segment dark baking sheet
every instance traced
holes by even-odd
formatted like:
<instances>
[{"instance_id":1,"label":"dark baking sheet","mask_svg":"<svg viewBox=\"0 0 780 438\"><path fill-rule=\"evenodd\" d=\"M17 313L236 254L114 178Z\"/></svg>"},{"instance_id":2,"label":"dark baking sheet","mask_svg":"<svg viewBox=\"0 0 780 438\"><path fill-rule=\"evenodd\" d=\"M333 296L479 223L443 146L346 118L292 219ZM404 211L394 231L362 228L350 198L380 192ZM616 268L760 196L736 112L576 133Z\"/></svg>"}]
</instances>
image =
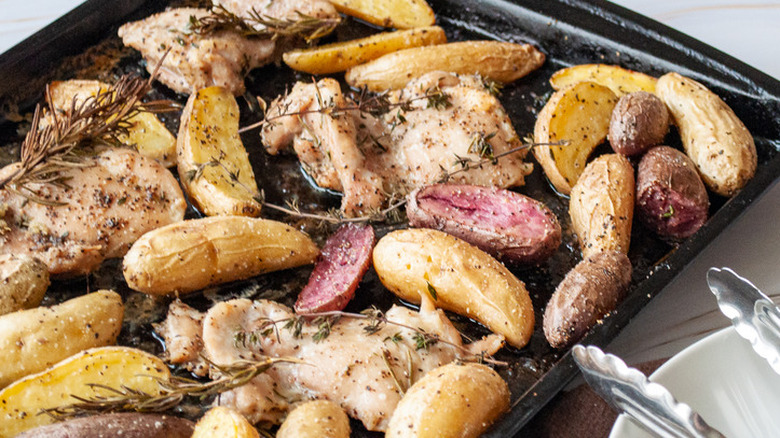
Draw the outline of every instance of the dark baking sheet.
<instances>
[{"instance_id":1,"label":"dark baking sheet","mask_svg":"<svg viewBox=\"0 0 780 438\"><path fill-rule=\"evenodd\" d=\"M732 107L754 136L760 154L757 176L732 200L712 196L712 216L700 232L677 247L659 241L635 222L630 257L635 269L631 292L615 313L594 329L583 342L603 346L616 336L622 327L710 242L768 188L780 174L780 82L693 39L610 3L567 0L538 0L521 2L440 0L430 2L450 40L484 38L533 43L549 56L543 68L505 88L501 98L520 136L531 133L536 115L551 91L546 79L558 68L581 63L610 63L656 75L673 70L705 83ZM137 0L129 1L91 0L0 57L0 140L3 164L18 151L19 131L26 125L16 117L27 113L40 98L46 81L81 76L111 81L124 72L143 72L138 53L123 48L114 34L118 25L162 9L165 2ZM577 373L569 353L549 349L541 332L541 313L556 284L579 259L574 238L568 230L567 200L555 196L537 166L527 186L518 190L548 203L564 224L564 243L553 258L537 268L513 270L529 287L536 310L537 330L528 346L521 350L506 349L497 358L510 361L512 366L500 370L512 390L513 409L487 435L497 437L512 436ZM149 323L162 319L166 303L128 290L122 281L117 262L110 262L88 278L55 283L46 303L58 302L87 288L114 287L125 297L128 317L119 342L160 353L163 346L151 335ZM259 181L271 201L280 202L292 192L301 193L304 207L317 208L338 205L337 196L311 189L293 158L266 157L255 132L243 136ZM291 275L271 275L187 296L186 301L204 310L213 301L235 296L272 297L290 305L311 268L303 268ZM270 100L299 77L288 69L270 66L252 72L246 82L251 93ZM386 307L395 302L370 272L350 308L357 311L372 302ZM347 39L373 30L357 23L338 32L337 38ZM482 334L481 327L455 316L457 325L470 334ZM181 97L158 85L153 94L182 101ZM182 415L197 416L197 406L185 406ZM297 221L297 225L316 234L313 224ZM356 435L372 437L355 423ZM247 110L242 122L252 121L253 115ZM174 130L178 122L174 117L167 120ZM680 140L670 136L672 145ZM380 236L388 227L378 228Z\"/></svg>"}]
</instances>

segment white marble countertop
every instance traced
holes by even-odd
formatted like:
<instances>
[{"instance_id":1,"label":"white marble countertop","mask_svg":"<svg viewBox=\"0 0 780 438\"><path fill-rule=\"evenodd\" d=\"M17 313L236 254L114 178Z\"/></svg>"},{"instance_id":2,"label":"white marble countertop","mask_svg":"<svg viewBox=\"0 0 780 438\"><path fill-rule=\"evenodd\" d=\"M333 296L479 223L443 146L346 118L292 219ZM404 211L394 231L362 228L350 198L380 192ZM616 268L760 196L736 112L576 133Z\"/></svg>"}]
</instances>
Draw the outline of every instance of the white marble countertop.
<instances>
[{"instance_id":1,"label":"white marble countertop","mask_svg":"<svg viewBox=\"0 0 780 438\"><path fill-rule=\"evenodd\" d=\"M710 266L729 266L751 280L768 294L780 299L780 184L776 184L766 195L752 206L748 212L731 225L690 264L688 268L638 315L612 344L609 349L632 362L668 357L711 331L727 325L728 321L716 311L715 301L706 286L705 273ZM775 77L780 77L780 0L654 0L614 0L619 4L679 30L713 46ZM32 1L0 0L0 52L4 51L79 4L80 0L38 0Z\"/></svg>"}]
</instances>

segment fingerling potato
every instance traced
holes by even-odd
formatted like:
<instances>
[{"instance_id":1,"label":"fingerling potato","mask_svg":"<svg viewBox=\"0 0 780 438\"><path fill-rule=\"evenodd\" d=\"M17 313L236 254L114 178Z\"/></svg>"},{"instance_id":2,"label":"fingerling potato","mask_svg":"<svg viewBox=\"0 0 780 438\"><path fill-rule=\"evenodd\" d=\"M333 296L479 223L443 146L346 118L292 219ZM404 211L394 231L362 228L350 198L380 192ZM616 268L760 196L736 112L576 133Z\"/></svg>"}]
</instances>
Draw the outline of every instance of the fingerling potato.
<instances>
[{"instance_id":1,"label":"fingerling potato","mask_svg":"<svg viewBox=\"0 0 780 438\"><path fill-rule=\"evenodd\" d=\"M588 158L594 149L606 139L612 111L617 101L616 95L607 87L591 82L579 82L554 93L539 113L534 128L534 142L539 143L552 143L562 141L567 143L559 146L541 145L534 147L534 154L550 182L558 192L568 195L583 171Z\"/></svg>"},{"instance_id":2,"label":"fingerling potato","mask_svg":"<svg viewBox=\"0 0 780 438\"><path fill-rule=\"evenodd\" d=\"M27 375L38 372L76 353L89 348L114 344L121 329L124 312L124 307L120 297L116 292L103 290L71 299L50 308L42 307L19 311L0 316L0 353L6 362L0 369L0 387L6 386L13 381Z\"/></svg>"},{"instance_id":3,"label":"fingerling potato","mask_svg":"<svg viewBox=\"0 0 780 438\"><path fill-rule=\"evenodd\" d=\"M85 351L72 356L37 374L31 375L15 382L0 392L0 438L12 437L21 432L39 426L54 423L54 417L44 414L38 415L42 410L66 406L78 402L74 396L83 398L104 397L115 394L105 389L92 385L103 385L118 389L124 387L154 395L160 392L158 379L167 380L171 377L167 366L157 357L138 349L126 347L102 347Z\"/></svg>"},{"instance_id":4,"label":"fingerling potato","mask_svg":"<svg viewBox=\"0 0 780 438\"><path fill-rule=\"evenodd\" d=\"M621 97L613 109L609 125L608 140L614 152L629 156L640 155L652 147L662 143L669 129L669 115L666 105L655 95L642 91L627 94Z\"/></svg>"},{"instance_id":5,"label":"fingerling potato","mask_svg":"<svg viewBox=\"0 0 780 438\"><path fill-rule=\"evenodd\" d=\"M124 438L190 438L192 434L194 425L191 421L174 416L159 414L134 413L110 413L78 418L34 428L14 437L17 438L49 438L100 437L105 436L106 431L111 431L112 436Z\"/></svg>"},{"instance_id":6,"label":"fingerling potato","mask_svg":"<svg viewBox=\"0 0 780 438\"><path fill-rule=\"evenodd\" d=\"M425 27L377 34L364 38L308 48L294 50L284 53L283 59L286 64L295 70L301 71L312 74L329 74L340 72L399 50L415 47L447 43L443 29L437 26Z\"/></svg>"},{"instance_id":7,"label":"fingerling potato","mask_svg":"<svg viewBox=\"0 0 780 438\"><path fill-rule=\"evenodd\" d=\"M17 256L9 254L0 255L0 315L6 314L20 310L36 307L40 304L50 283L48 269L46 265L37 259L26 256Z\"/></svg>"},{"instance_id":8,"label":"fingerling potato","mask_svg":"<svg viewBox=\"0 0 780 438\"><path fill-rule=\"evenodd\" d=\"M719 97L700 83L676 73L667 73L658 80L656 93L666 104L679 131L685 151L696 166L705 184L714 192L723 196L732 196L737 192L754 176L757 165L757 155L753 137L729 106Z\"/></svg>"},{"instance_id":9,"label":"fingerling potato","mask_svg":"<svg viewBox=\"0 0 780 438\"><path fill-rule=\"evenodd\" d=\"M492 369L482 364L468 363L466 364L450 364L431 370L408 390L397 406L392 416L385 437L392 438L477 438L499 417L509 409L510 395L506 382Z\"/></svg>"},{"instance_id":10,"label":"fingerling potato","mask_svg":"<svg viewBox=\"0 0 780 438\"><path fill-rule=\"evenodd\" d=\"M429 26L435 24L435 14L425 0L329 0L339 12L356 17L378 26L389 27L401 29Z\"/></svg>"},{"instance_id":11,"label":"fingerling potato","mask_svg":"<svg viewBox=\"0 0 780 438\"><path fill-rule=\"evenodd\" d=\"M583 82L594 82L608 87L619 97L626 94L638 91L654 92L657 79L651 76L614 65L598 64L581 64L559 70L552 75L550 82L554 90L560 90L576 83Z\"/></svg>"},{"instance_id":12,"label":"fingerling potato","mask_svg":"<svg viewBox=\"0 0 780 438\"><path fill-rule=\"evenodd\" d=\"M258 202L259 191L248 155L238 134L239 124L239 108L234 96L226 88L215 86L202 89L190 95L182 114L177 143L178 169L180 180L195 205L207 215L238 215L259 217L262 205Z\"/></svg>"},{"instance_id":13,"label":"fingerling potato","mask_svg":"<svg viewBox=\"0 0 780 438\"><path fill-rule=\"evenodd\" d=\"M343 409L333 402L325 400L317 400L303 403L295 408L287 417L276 434L276 438L349 438L351 430L349 423L349 419Z\"/></svg>"},{"instance_id":14,"label":"fingerling potato","mask_svg":"<svg viewBox=\"0 0 780 438\"><path fill-rule=\"evenodd\" d=\"M392 232L380 239L373 251L373 265L381 282L391 291L404 300L416 303L432 299L434 305L477 320L494 332L504 336L511 345L521 349L528 341L533 331L534 317L531 300L524 284L503 265L486 253L460 239L437 230L427 229L407 229Z\"/></svg>"},{"instance_id":15,"label":"fingerling potato","mask_svg":"<svg viewBox=\"0 0 780 438\"><path fill-rule=\"evenodd\" d=\"M348 70L345 76L346 81L351 85L357 87L366 87L372 91L380 92L389 89L401 89L411 80L433 71L441 71L459 74L478 75L488 79L503 83L509 83L526 75L543 64L545 55L531 45L494 41L462 41L407 49L394 52Z\"/></svg>"},{"instance_id":16,"label":"fingerling potato","mask_svg":"<svg viewBox=\"0 0 780 438\"><path fill-rule=\"evenodd\" d=\"M634 170L627 158L619 154L605 154L588 164L571 193L569 212L573 229L577 236L584 259L603 250L616 250L624 253L628 252L630 241L634 208L635 188Z\"/></svg>"},{"instance_id":17,"label":"fingerling potato","mask_svg":"<svg viewBox=\"0 0 780 438\"><path fill-rule=\"evenodd\" d=\"M231 409L220 406L216 406L207 411L204 415L197 423L191 438L209 438L213 437L228 438L259 438L259 434L255 428L251 425L243 415Z\"/></svg>"},{"instance_id":18,"label":"fingerling potato","mask_svg":"<svg viewBox=\"0 0 780 438\"><path fill-rule=\"evenodd\" d=\"M307 235L281 222L237 216L215 216L206 218L182 221L149 232L136 241L125 256L123 262L123 274L129 287L140 292L159 295L175 292L184 293L227 282L246 279L264 273L313 263L320 250Z\"/></svg>"}]
</instances>

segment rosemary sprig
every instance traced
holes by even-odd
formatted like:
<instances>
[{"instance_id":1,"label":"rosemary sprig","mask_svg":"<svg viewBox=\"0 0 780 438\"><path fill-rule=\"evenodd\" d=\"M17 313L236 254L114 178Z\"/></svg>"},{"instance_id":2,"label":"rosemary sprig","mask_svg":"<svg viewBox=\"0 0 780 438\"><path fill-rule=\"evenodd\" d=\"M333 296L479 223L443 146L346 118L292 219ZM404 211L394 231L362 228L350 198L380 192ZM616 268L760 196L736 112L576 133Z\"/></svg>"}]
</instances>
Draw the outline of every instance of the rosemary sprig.
<instances>
[{"instance_id":1,"label":"rosemary sprig","mask_svg":"<svg viewBox=\"0 0 780 438\"><path fill-rule=\"evenodd\" d=\"M187 397L194 397L203 400L209 397L243 385L278 363L304 363L297 358L266 358L260 361L240 361L227 366L217 366L211 362L221 373L223 377L207 382L201 382L183 377L173 376L168 380L155 377L160 388L158 393L150 393L124 386L116 388L100 384L88 384L89 388L105 390L109 395L98 395L90 397L71 395L77 402L72 404L44 409L38 413L49 415L59 420L94 413L123 412L133 411L138 412L161 412L172 408L179 404Z\"/></svg>"},{"instance_id":2,"label":"rosemary sprig","mask_svg":"<svg viewBox=\"0 0 780 438\"><path fill-rule=\"evenodd\" d=\"M56 109L51 91L47 86L44 106L37 105L34 112L31 128L21 146L21 157L16 170L0 180L0 189L4 188L34 201L45 203L46 201L36 197L29 185L37 183L48 183L66 186L67 181L61 176L61 172L72 168L85 166L81 148L94 144L119 144L121 135L126 135L130 126L130 119L143 111L159 112L171 109L170 102L159 101L142 103L142 99L151 88L151 84L156 75L156 70L148 80L134 75L125 75L109 88L78 102L74 100L64 112ZM44 127L39 127L44 114L49 115L50 121Z\"/></svg>"},{"instance_id":3,"label":"rosemary sprig","mask_svg":"<svg viewBox=\"0 0 780 438\"><path fill-rule=\"evenodd\" d=\"M260 37L274 40L285 37L303 37L307 43L331 33L341 22L340 18L318 18L296 11L297 15L296 19L281 19L262 14L253 7L247 17L241 17L229 11L220 5L216 5L211 8L209 15L198 18L191 16L188 25L187 31L194 34L206 35L221 31L233 31L247 37Z\"/></svg>"}]
</instances>

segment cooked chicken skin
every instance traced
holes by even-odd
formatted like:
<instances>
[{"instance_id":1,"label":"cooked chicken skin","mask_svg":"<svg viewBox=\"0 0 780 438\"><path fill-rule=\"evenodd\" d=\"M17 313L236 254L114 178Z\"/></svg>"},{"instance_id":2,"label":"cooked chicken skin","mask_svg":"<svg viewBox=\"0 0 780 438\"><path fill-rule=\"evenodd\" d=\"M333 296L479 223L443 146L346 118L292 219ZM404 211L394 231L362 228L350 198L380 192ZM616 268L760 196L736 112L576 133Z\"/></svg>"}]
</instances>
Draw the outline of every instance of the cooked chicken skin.
<instances>
[{"instance_id":1,"label":"cooked chicken skin","mask_svg":"<svg viewBox=\"0 0 780 438\"><path fill-rule=\"evenodd\" d=\"M278 364L246 385L221 394L215 403L235 408L253 422L279 423L296 402L312 399L327 399L341 405L349 415L361 421L370 430L385 430L390 417L405 390L431 369L472 354L492 354L502 345L502 338L493 335L464 347L460 335L441 310L434 309L431 303L424 303L419 313L403 307L393 307L385 314L388 320L410 327L419 328L441 340L425 348L417 348L414 331L396 324L386 324L376 333L368 334L365 328L371 321L345 317L334 323L328 336L318 342L312 340L319 327L312 324L304 325L301 335L296 338L292 330L283 328L286 321L295 316L286 306L264 300L253 302L243 298L218 304L209 310L203 320L202 338L205 356L216 365L227 365L242 360L259 360L266 356L294 358L305 362L301 364ZM236 337L240 333L259 333L271 326L268 321L276 321L276 331L251 341ZM180 342L180 334L169 329L179 324L166 322L162 325L168 328L161 333L170 347L169 342L179 338L179 345L196 345ZM193 356L190 348L187 354L170 351L171 358ZM182 312L171 310L167 318L181 318Z\"/></svg>"},{"instance_id":2,"label":"cooked chicken skin","mask_svg":"<svg viewBox=\"0 0 780 438\"><path fill-rule=\"evenodd\" d=\"M209 14L208 9L178 8L156 14L139 21L128 23L119 28L118 34L123 40L124 44L140 51L147 62L147 68L151 73L165 54L164 61L158 73L158 80L177 92L187 94L202 88L215 85L225 87L235 95L240 95L245 91L244 77L252 69L265 64L271 60L276 44L268 39L252 39L244 37L236 32L220 31L210 35L199 35L189 31L191 17L200 18Z\"/></svg>"},{"instance_id":3,"label":"cooked chicken skin","mask_svg":"<svg viewBox=\"0 0 780 438\"><path fill-rule=\"evenodd\" d=\"M320 18L338 18L339 16L332 4L326 0L277 0L261 2L250 0L213 0L214 5L223 7L228 11L234 14L247 19L251 24L251 19L256 13L264 17L268 17L285 20L296 20L300 19L301 14L306 16ZM256 26L260 31L262 26Z\"/></svg>"},{"instance_id":4,"label":"cooked chicken skin","mask_svg":"<svg viewBox=\"0 0 780 438\"><path fill-rule=\"evenodd\" d=\"M85 167L72 168L62 172L68 187L52 184L29 184L36 198L60 205L45 205L6 190L0 190L0 218L3 222L0 228L0 254L25 254L38 258L47 265L50 273L71 276L92 272L104 259L123 256L135 240L148 231L183 219L186 203L178 183L170 172L157 162L129 149L117 149L111 148L85 160ZM0 170L0 177L14 171L19 164L12 164Z\"/></svg>"},{"instance_id":5,"label":"cooked chicken skin","mask_svg":"<svg viewBox=\"0 0 780 438\"><path fill-rule=\"evenodd\" d=\"M266 117L270 122L263 130L263 141L269 153L274 154L292 146L305 168L320 186L343 192L342 211L351 216L382 206L388 193L405 194L416 188L440 180L443 171L453 173L461 169L460 158L476 162L491 154L496 156L522 144L498 99L487 91L480 78L439 72L433 72L411 81L404 89L390 95L390 101L408 103L379 117L360 111L333 111L338 108L355 107L356 103L343 96L337 82L331 79L324 79L315 84L298 82L290 93L273 102ZM523 185L525 176L532 171L531 164L523 162L526 150L499 159L496 164L488 163L465 172L459 172L452 176L451 182L506 188ZM428 97L441 93L448 104L433 106ZM489 153L480 152L480 144L488 144Z\"/></svg>"}]
</instances>

